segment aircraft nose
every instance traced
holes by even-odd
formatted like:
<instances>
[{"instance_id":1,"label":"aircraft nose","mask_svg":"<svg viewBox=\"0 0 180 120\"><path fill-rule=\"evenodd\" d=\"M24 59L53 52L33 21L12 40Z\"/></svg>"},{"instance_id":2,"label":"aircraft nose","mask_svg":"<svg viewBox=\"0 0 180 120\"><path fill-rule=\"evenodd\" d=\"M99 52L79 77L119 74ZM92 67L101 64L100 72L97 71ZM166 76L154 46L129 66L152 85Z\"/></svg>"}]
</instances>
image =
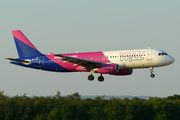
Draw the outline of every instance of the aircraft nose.
<instances>
[{"instance_id":1,"label":"aircraft nose","mask_svg":"<svg viewBox=\"0 0 180 120\"><path fill-rule=\"evenodd\" d=\"M169 61L171 63L173 63L175 60L171 55Z\"/></svg>"}]
</instances>

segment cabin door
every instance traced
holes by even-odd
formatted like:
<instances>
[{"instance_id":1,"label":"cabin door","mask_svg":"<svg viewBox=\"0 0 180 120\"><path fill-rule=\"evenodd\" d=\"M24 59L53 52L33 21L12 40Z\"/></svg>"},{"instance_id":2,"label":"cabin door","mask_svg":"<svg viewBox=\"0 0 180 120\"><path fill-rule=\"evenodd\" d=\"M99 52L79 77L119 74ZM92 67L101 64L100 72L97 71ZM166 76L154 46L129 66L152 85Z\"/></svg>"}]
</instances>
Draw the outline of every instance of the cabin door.
<instances>
[{"instance_id":1,"label":"cabin door","mask_svg":"<svg viewBox=\"0 0 180 120\"><path fill-rule=\"evenodd\" d=\"M152 52L153 51L149 50L146 52L148 53L147 56L147 60L152 60Z\"/></svg>"}]
</instances>

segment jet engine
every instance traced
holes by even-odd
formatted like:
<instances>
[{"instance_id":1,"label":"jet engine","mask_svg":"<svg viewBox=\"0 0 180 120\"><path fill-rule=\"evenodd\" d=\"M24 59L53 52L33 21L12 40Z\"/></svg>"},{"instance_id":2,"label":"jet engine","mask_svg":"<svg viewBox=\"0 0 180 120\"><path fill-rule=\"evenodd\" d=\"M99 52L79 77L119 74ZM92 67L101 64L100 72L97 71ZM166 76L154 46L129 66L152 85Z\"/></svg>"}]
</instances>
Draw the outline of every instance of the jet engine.
<instances>
[{"instance_id":1,"label":"jet engine","mask_svg":"<svg viewBox=\"0 0 180 120\"><path fill-rule=\"evenodd\" d=\"M106 64L102 65L97 68L95 68L94 72L105 74L118 73L119 71L119 65L115 64Z\"/></svg>"},{"instance_id":2,"label":"jet engine","mask_svg":"<svg viewBox=\"0 0 180 120\"><path fill-rule=\"evenodd\" d=\"M131 75L133 73L133 69L120 69L118 72L110 73L110 75L114 75L119 76L117 75L121 76L122 74L122 76L125 75L123 76L127 75Z\"/></svg>"}]
</instances>

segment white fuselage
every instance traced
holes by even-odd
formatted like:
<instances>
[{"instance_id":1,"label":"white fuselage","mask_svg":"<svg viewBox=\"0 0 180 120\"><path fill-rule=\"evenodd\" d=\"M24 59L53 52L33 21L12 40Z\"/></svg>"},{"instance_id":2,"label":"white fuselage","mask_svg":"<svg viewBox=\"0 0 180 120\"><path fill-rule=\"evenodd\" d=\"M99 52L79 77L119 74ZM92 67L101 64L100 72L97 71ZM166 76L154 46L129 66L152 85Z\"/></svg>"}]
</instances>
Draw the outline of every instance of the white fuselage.
<instances>
[{"instance_id":1,"label":"white fuselage","mask_svg":"<svg viewBox=\"0 0 180 120\"><path fill-rule=\"evenodd\" d=\"M120 69L129 68L141 68L158 67L168 65L174 62L174 58L163 51L162 50L148 49L141 49L137 50L133 50L117 51L109 51L103 52L107 59L111 61L111 63L115 63L123 67L120 67Z\"/></svg>"}]
</instances>

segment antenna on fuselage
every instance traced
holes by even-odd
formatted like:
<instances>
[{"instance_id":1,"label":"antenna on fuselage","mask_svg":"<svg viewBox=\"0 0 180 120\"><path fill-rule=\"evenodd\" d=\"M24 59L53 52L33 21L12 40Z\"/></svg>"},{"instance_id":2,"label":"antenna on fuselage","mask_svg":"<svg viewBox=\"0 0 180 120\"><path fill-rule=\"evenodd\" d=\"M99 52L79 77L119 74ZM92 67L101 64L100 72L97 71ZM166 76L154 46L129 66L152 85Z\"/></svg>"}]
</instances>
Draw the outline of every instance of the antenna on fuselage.
<instances>
[{"instance_id":1,"label":"antenna on fuselage","mask_svg":"<svg viewBox=\"0 0 180 120\"><path fill-rule=\"evenodd\" d=\"M150 49L150 47L147 48Z\"/></svg>"},{"instance_id":2,"label":"antenna on fuselage","mask_svg":"<svg viewBox=\"0 0 180 120\"><path fill-rule=\"evenodd\" d=\"M78 51L75 52L78 53Z\"/></svg>"}]
</instances>

